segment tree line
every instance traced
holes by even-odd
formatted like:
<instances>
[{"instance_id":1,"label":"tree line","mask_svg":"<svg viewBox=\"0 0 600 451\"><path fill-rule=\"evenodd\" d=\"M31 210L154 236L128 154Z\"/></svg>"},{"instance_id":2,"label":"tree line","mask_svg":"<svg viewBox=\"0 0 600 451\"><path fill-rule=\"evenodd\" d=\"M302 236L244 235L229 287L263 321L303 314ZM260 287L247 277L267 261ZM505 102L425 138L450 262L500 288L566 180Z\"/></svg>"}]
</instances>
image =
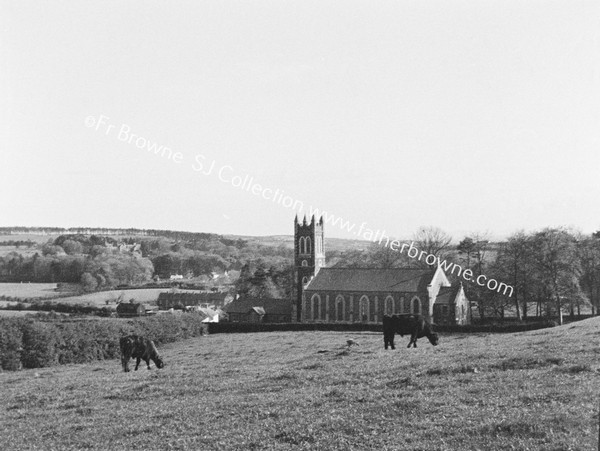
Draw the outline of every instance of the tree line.
<instances>
[{"instance_id":1,"label":"tree line","mask_svg":"<svg viewBox=\"0 0 600 451\"><path fill-rule=\"evenodd\" d=\"M447 274L454 283L462 282L467 296L474 306L474 313L482 319L489 317L504 318L508 313L519 319L525 319L532 316L558 316L562 313L573 315L580 314L583 307L588 307L595 316L600 310L600 232L588 235L566 228L547 228L532 232L518 231L501 242L492 242L485 233L476 233L465 237L457 244L452 244L453 238L436 227L421 228L414 236L412 241L417 248L472 271L474 280L481 275L512 285L513 291L504 295L474 283L469 283L454 274ZM366 251L328 253L328 266L337 265L341 267L428 267L426 263L374 242Z\"/></svg>"},{"instance_id":2,"label":"tree line","mask_svg":"<svg viewBox=\"0 0 600 451\"><path fill-rule=\"evenodd\" d=\"M181 274L188 277L195 277L228 271L233 274L238 273L246 264L260 262L268 266L277 266L291 260L293 251L283 246L266 246L237 239L233 240L210 234L190 234L192 241L176 240L162 236L154 238L141 237L117 239L108 236L76 234L66 234L50 240L42 245L36 245L38 252L28 257L18 252L11 252L0 258L0 280L7 282L57 282L80 283L86 291L110 288L120 285L135 285L151 281L153 277L166 278L173 274Z\"/></svg>"}]
</instances>

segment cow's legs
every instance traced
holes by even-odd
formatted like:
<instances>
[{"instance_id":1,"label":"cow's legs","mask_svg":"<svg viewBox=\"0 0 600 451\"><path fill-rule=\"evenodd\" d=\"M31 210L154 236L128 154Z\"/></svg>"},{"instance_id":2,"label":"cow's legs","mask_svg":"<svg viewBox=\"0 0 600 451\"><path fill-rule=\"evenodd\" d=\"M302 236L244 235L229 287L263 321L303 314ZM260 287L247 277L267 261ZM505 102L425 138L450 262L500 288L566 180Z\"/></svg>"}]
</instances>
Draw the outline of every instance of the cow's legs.
<instances>
[{"instance_id":1,"label":"cow's legs","mask_svg":"<svg viewBox=\"0 0 600 451\"><path fill-rule=\"evenodd\" d=\"M150 359L148 358L149 359L145 359L146 365L147 365L147 369L149 370L151 369L150 365L149 361L150 363Z\"/></svg>"},{"instance_id":2,"label":"cow's legs","mask_svg":"<svg viewBox=\"0 0 600 451\"><path fill-rule=\"evenodd\" d=\"M384 334L384 347L387 351L389 345L392 349L394 349L393 340L393 336L392 336L388 333L389 334Z\"/></svg>"},{"instance_id":3,"label":"cow's legs","mask_svg":"<svg viewBox=\"0 0 600 451\"><path fill-rule=\"evenodd\" d=\"M140 363L141 359L142 358L138 357L136 359L136 365L134 369L136 372L138 369L138 367Z\"/></svg>"},{"instance_id":4,"label":"cow's legs","mask_svg":"<svg viewBox=\"0 0 600 451\"><path fill-rule=\"evenodd\" d=\"M412 344L415 348L417 347L416 344L417 339L416 335L411 335L411 338L407 347L408 348L412 347L411 346Z\"/></svg>"},{"instance_id":5,"label":"cow's legs","mask_svg":"<svg viewBox=\"0 0 600 451\"><path fill-rule=\"evenodd\" d=\"M387 351L388 347L389 345L393 351L395 349L394 342L394 334L390 333L387 334L384 334L384 346Z\"/></svg>"},{"instance_id":6,"label":"cow's legs","mask_svg":"<svg viewBox=\"0 0 600 451\"><path fill-rule=\"evenodd\" d=\"M126 359L125 356L122 356L122 365L124 372L129 372L129 365L128 367L129 358Z\"/></svg>"}]
</instances>

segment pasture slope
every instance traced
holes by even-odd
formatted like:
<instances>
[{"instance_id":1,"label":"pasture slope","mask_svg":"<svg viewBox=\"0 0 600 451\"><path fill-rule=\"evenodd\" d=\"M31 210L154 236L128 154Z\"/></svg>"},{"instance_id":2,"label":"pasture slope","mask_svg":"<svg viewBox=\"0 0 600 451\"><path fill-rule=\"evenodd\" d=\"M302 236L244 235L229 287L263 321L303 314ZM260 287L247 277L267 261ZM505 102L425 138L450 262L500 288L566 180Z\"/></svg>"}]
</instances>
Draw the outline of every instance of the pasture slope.
<instances>
[{"instance_id":1,"label":"pasture slope","mask_svg":"<svg viewBox=\"0 0 600 451\"><path fill-rule=\"evenodd\" d=\"M420 339L417 349L405 349L408 338L398 338L398 349L385 351L381 333L291 332L243 334L217 334L159 347L167 367L124 374L117 360L0 374L0 427L3 447L10 443L10 450L119 449L182 450L425 450L540 450L559 451L596 449L598 437L598 387L600 380L600 317L560 327L517 334L442 335L440 345L435 347ZM348 337L357 340L361 346L345 347Z\"/></svg>"}]
</instances>

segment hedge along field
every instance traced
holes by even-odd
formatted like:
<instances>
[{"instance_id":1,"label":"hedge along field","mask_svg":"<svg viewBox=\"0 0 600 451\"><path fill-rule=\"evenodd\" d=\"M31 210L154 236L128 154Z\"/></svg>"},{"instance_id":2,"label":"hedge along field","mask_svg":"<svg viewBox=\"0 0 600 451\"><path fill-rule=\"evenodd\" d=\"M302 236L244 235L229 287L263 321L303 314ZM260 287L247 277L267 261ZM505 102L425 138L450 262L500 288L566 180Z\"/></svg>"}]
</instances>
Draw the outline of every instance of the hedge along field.
<instances>
[{"instance_id":1,"label":"hedge along field","mask_svg":"<svg viewBox=\"0 0 600 451\"><path fill-rule=\"evenodd\" d=\"M0 318L0 369L12 371L24 368L42 368L60 364L79 363L118 358L120 356L119 343L120 337L130 334L138 334L149 338L158 345L205 334L207 329L200 316L192 314L186 315L162 315L150 318L120 319L67 319L55 314L49 314L42 318Z\"/></svg>"},{"instance_id":2,"label":"hedge along field","mask_svg":"<svg viewBox=\"0 0 600 451\"><path fill-rule=\"evenodd\" d=\"M114 290L101 291L73 296L63 297L50 302L70 303L86 305L92 305L100 307L105 305L108 300L113 306L120 297L127 302L132 298L135 302L144 303L156 303L160 293L169 291L169 289L161 288L143 288L145 289ZM197 293L197 290L191 290L180 289L176 290L183 293L188 292Z\"/></svg>"}]
</instances>

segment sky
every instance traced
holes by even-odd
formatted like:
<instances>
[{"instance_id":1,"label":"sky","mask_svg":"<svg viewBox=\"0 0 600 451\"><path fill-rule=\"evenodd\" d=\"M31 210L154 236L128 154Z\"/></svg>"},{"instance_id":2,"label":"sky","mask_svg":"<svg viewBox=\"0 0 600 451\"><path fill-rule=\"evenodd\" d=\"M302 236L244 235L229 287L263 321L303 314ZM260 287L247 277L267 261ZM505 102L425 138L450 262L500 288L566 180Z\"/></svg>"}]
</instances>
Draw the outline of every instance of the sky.
<instances>
[{"instance_id":1,"label":"sky","mask_svg":"<svg viewBox=\"0 0 600 451\"><path fill-rule=\"evenodd\" d=\"M314 208L347 224L328 222L325 236L357 239L358 226L401 238L410 237L420 226L436 226L458 239L475 232L503 238L517 231L566 226L588 233L600 230L600 1L446 1L279 1L0 1L0 226L127 227L248 235L292 235L294 215L310 214Z\"/></svg>"}]
</instances>

